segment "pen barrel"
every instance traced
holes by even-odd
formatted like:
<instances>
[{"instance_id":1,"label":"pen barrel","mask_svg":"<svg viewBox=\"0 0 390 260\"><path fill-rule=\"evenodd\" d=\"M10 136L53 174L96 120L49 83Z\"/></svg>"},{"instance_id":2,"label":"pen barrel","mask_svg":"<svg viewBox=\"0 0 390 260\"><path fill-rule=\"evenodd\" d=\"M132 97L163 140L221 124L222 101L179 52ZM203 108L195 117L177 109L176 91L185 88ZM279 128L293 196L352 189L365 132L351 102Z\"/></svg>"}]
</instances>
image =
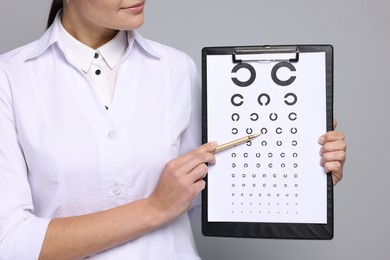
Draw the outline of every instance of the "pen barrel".
<instances>
[{"instance_id":1,"label":"pen barrel","mask_svg":"<svg viewBox=\"0 0 390 260\"><path fill-rule=\"evenodd\" d=\"M226 143L221 145L216 148L214 152L216 153L230 148L241 144L246 142L251 139L249 138L251 137L247 136L242 138Z\"/></svg>"}]
</instances>

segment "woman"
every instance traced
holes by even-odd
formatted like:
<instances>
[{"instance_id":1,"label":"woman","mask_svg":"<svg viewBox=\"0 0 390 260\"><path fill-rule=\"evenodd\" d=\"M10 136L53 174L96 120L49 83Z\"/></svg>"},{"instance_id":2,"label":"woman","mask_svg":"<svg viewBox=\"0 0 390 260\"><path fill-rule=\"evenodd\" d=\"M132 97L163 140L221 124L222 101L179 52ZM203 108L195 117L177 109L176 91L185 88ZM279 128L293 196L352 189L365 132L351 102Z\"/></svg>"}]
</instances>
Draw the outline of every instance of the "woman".
<instances>
[{"instance_id":1,"label":"woman","mask_svg":"<svg viewBox=\"0 0 390 260\"><path fill-rule=\"evenodd\" d=\"M40 40L0 56L0 131L2 135L0 146L0 259L70 259L92 256L98 259L198 259L188 217L199 217L199 204L195 199L205 185L202 179L207 172L206 163L215 163L214 150L218 144L211 142L200 146L200 102L199 83L195 66L187 55L166 46L144 39L135 30L142 25L144 18L143 11L145 2L137 0L54 0L49 19L49 27ZM334 130L320 137L322 159L321 164L333 174L334 185L341 179L346 147L343 134Z\"/></svg>"}]
</instances>

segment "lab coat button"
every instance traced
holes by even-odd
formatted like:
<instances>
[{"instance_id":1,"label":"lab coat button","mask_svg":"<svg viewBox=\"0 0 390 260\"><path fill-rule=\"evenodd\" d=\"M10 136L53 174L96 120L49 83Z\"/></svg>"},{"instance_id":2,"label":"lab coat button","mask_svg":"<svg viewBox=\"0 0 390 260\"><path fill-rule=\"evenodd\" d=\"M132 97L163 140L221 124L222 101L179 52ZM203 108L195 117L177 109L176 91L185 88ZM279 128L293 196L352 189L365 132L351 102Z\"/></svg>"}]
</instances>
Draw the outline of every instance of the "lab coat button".
<instances>
[{"instance_id":1,"label":"lab coat button","mask_svg":"<svg viewBox=\"0 0 390 260\"><path fill-rule=\"evenodd\" d=\"M115 131L111 131L108 133L108 137L110 140L114 140L116 137L116 132Z\"/></svg>"},{"instance_id":2,"label":"lab coat button","mask_svg":"<svg viewBox=\"0 0 390 260\"><path fill-rule=\"evenodd\" d=\"M120 195L122 191L122 187L117 184L116 183L112 190L113 194L116 195Z\"/></svg>"}]
</instances>

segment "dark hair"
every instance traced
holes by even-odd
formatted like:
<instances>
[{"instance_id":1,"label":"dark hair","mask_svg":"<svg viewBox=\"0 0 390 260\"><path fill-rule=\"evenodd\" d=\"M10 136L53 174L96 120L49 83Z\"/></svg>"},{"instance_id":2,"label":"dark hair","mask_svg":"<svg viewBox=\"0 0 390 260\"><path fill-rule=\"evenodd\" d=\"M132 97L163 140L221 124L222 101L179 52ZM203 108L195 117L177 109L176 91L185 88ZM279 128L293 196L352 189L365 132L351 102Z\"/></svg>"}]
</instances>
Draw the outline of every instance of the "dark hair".
<instances>
[{"instance_id":1,"label":"dark hair","mask_svg":"<svg viewBox=\"0 0 390 260\"><path fill-rule=\"evenodd\" d=\"M58 12L60 10L63 8L63 0L53 0L49 14L47 22L47 28L49 28L52 24L53 23Z\"/></svg>"}]
</instances>

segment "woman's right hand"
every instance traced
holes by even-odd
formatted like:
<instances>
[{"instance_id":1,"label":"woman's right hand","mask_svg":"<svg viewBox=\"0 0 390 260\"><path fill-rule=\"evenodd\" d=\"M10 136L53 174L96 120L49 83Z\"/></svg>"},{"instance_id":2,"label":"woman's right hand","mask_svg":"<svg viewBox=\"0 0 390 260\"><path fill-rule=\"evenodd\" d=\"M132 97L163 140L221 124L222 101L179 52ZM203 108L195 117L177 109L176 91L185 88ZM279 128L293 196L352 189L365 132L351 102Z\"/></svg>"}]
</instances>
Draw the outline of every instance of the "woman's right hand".
<instances>
[{"instance_id":1,"label":"woman's right hand","mask_svg":"<svg viewBox=\"0 0 390 260\"><path fill-rule=\"evenodd\" d=\"M149 198L149 202L155 207L165 220L164 222L169 222L181 214L186 211L196 197L205 187L205 182L203 179L208 172L208 168L206 163L213 164L215 163L215 158L214 151L217 146L216 142L209 142L195 149L190 152L168 162L164 168L154 192Z\"/></svg>"}]
</instances>

